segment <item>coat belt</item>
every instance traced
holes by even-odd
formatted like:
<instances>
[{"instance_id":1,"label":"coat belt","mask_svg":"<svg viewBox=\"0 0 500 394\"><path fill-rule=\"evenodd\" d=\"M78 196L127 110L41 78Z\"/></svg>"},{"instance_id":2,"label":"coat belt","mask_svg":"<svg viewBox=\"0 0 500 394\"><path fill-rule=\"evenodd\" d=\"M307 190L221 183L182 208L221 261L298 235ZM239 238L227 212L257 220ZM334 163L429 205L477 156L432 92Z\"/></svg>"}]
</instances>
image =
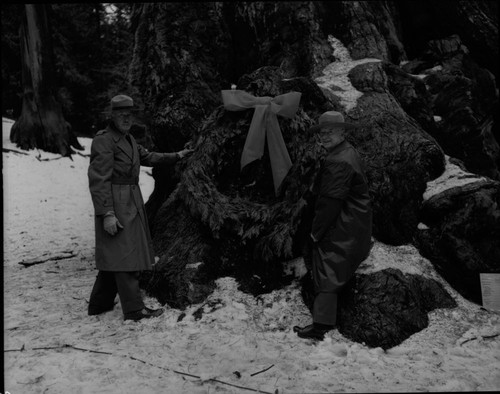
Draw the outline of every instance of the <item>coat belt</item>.
<instances>
[{"instance_id":1,"label":"coat belt","mask_svg":"<svg viewBox=\"0 0 500 394\"><path fill-rule=\"evenodd\" d=\"M123 185L138 185L139 178L137 177L133 178L112 178L111 181L112 184Z\"/></svg>"}]
</instances>

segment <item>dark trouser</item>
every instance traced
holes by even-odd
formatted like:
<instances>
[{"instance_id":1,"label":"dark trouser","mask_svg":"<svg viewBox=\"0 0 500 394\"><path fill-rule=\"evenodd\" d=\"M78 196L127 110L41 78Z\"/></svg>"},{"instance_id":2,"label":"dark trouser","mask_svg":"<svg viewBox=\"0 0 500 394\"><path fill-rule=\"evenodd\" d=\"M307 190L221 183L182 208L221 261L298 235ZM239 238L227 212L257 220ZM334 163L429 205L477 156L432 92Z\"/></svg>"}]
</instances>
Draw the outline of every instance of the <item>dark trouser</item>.
<instances>
[{"instance_id":1,"label":"dark trouser","mask_svg":"<svg viewBox=\"0 0 500 394\"><path fill-rule=\"evenodd\" d=\"M327 249L323 249L318 243L312 247L312 269L315 292L315 297L312 314L313 314L313 322L328 325L336 325L337 317L337 307L338 293L352 276L353 272L348 261Z\"/></svg>"},{"instance_id":2,"label":"dark trouser","mask_svg":"<svg viewBox=\"0 0 500 394\"><path fill-rule=\"evenodd\" d=\"M321 292L316 294L314 301L313 310L313 322L323 324L335 326L336 325L337 309L337 293L329 293Z\"/></svg>"},{"instance_id":3,"label":"dark trouser","mask_svg":"<svg viewBox=\"0 0 500 394\"><path fill-rule=\"evenodd\" d=\"M114 300L118 292L122 308L124 314L141 310L144 306L139 286L138 272L121 272L99 271L91 293L89 304L89 312L92 310L103 311L112 309L114 305Z\"/></svg>"}]
</instances>

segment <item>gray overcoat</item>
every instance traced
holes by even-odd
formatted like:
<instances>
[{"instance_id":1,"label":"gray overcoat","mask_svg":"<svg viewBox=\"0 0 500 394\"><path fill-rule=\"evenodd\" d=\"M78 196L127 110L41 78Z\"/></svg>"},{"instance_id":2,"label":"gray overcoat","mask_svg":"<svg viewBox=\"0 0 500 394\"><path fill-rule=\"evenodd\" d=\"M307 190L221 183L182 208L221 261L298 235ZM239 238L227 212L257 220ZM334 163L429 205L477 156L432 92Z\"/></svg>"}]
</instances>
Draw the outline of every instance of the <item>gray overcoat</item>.
<instances>
[{"instance_id":1,"label":"gray overcoat","mask_svg":"<svg viewBox=\"0 0 500 394\"><path fill-rule=\"evenodd\" d=\"M354 274L361 262L368 257L371 247L372 223L372 206L363 163L357 152L347 141L343 141L331 150L324 161L320 175L320 185L315 191L319 197L324 197L322 205L316 207L312 233L318 241L315 246L315 251L317 258L313 258L313 276L316 293L337 293ZM340 210L335 218L329 217L329 204L334 204L336 200L339 204Z\"/></svg>"},{"instance_id":2,"label":"gray overcoat","mask_svg":"<svg viewBox=\"0 0 500 394\"><path fill-rule=\"evenodd\" d=\"M88 170L89 187L95 211L95 258L97 270L106 271L135 271L150 270L154 261L154 255L150 233L142 195L138 184L140 165L147 166L153 166L163 163L175 163L178 159L177 153L165 153L149 152L136 142L130 134L131 143L126 140L125 135L110 125L105 129L98 132L94 138L91 147L90 164ZM117 234L113 236L107 233L103 227L104 214L110 211L114 211L116 217L124 228L118 230Z\"/></svg>"}]
</instances>

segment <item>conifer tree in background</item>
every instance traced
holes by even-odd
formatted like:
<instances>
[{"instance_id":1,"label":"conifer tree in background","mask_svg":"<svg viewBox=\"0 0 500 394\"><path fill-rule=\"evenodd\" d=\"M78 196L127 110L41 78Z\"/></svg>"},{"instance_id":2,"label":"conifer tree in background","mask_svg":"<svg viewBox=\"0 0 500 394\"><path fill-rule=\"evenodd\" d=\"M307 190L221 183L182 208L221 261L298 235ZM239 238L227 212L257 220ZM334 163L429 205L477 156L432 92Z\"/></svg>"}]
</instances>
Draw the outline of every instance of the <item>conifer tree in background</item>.
<instances>
[{"instance_id":1,"label":"conifer tree in background","mask_svg":"<svg viewBox=\"0 0 500 394\"><path fill-rule=\"evenodd\" d=\"M52 5L51 19L55 27L53 32L56 67L59 80L61 102L67 120L72 124L77 135L91 136L104 126L105 117L102 113L108 104L110 97L123 92L132 94L128 81L128 69L133 49L134 39L130 25L130 14L131 4L115 3L63 3Z\"/></svg>"},{"instance_id":2,"label":"conifer tree in background","mask_svg":"<svg viewBox=\"0 0 500 394\"><path fill-rule=\"evenodd\" d=\"M53 53L52 86L55 99L61 105L64 119L72 125L73 134L90 137L103 127L106 121L105 110L109 102L109 98L118 93L135 93L129 84L128 69L134 45L134 36L131 24L132 4L124 3L54 3L44 9L50 26L49 36ZM21 82L21 62L20 49L21 45L20 28L24 14L25 4L4 4L1 14L2 38L2 115L15 120L20 119L23 90Z\"/></svg>"},{"instance_id":3,"label":"conifer tree in background","mask_svg":"<svg viewBox=\"0 0 500 394\"><path fill-rule=\"evenodd\" d=\"M19 28L24 5L17 3L15 4L2 4L1 11L1 64L2 86L1 92L2 96L2 115L10 119L16 119L20 116L22 91L21 86L21 64L19 44Z\"/></svg>"},{"instance_id":4,"label":"conifer tree in background","mask_svg":"<svg viewBox=\"0 0 500 394\"><path fill-rule=\"evenodd\" d=\"M53 53L52 40L47 15L47 5L39 4L26 4L21 26L20 37L23 96L23 101L21 115L12 128L10 138L19 147L27 150L36 148L55 153L59 153L64 156L69 156L73 153L71 146L79 150L83 149L72 131L71 126L64 118L61 105L56 99Z\"/></svg>"}]
</instances>

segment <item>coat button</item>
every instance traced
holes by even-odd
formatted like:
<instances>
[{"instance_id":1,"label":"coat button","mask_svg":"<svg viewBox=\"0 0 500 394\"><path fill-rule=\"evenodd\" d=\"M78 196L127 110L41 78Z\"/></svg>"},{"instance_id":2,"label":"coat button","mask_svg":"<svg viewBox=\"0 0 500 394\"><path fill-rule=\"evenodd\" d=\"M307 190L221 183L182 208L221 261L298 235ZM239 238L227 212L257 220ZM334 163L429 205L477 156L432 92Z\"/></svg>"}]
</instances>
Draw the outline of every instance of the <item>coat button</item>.
<instances>
[{"instance_id":1,"label":"coat button","mask_svg":"<svg viewBox=\"0 0 500 394\"><path fill-rule=\"evenodd\" d=\"M135 190L135 185L133 185L132 188L132 190Z\"/></svg>"}]
</instances>

